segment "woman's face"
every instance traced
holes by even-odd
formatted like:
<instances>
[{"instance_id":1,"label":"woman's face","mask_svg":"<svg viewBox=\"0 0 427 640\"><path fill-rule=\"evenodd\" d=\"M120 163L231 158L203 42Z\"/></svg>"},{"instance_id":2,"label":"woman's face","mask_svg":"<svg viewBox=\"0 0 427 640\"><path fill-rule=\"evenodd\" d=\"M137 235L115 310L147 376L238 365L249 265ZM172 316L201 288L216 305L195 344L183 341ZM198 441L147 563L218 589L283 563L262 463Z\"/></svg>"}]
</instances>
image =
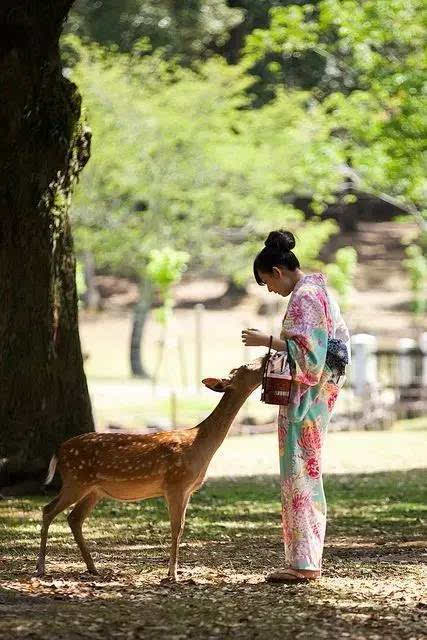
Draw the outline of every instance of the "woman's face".
<instances>
[{"instance_id":1,"label":"woman's face","mask_svg":"<svg viewBox=\"0 0 427 640\"><path fill-rule=\"evenodd\" d=\"M285 297L291 293L295 285L295 273L290 271L283 267L280 266L274 267L271 273L258 272L259 277L266 286L269 292L273 292Z\"/></svg>"}]
</instances>

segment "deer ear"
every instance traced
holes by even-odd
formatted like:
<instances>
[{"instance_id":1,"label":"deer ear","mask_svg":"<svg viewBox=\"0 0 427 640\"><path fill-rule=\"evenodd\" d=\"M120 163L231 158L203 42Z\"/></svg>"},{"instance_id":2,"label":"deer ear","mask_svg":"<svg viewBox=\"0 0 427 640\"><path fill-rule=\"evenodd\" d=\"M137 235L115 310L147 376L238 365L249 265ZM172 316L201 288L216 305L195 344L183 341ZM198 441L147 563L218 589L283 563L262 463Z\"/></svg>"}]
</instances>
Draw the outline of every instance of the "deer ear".
<instances>
[{"instance_id":1,"label":"deer ear","mask_svg":"<svg viewBox=\"0 0 427 640\"><path fill-rule=\"evenodd\" d=\"M224 392L229 384L230 381L225 379L215 378L206 378L202 380L202 382L206 387L214 391L220 392Z\"/></svg>"}]
</instances>

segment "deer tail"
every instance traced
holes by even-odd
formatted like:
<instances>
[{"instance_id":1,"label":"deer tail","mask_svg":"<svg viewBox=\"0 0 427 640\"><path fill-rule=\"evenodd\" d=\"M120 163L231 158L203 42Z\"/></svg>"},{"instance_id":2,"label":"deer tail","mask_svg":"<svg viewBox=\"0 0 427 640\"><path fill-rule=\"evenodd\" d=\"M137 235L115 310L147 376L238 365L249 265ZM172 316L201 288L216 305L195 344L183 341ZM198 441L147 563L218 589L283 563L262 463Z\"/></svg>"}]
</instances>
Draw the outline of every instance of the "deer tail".
<instances>
[{"instance_id":1,"label":"deer tail","mask_svg":"<svg viewBox=\"0 0 427 640\"><path fill-rule=\"evenodd\" d=\"M58 457L54 453L50 461L48 472L47 476L45 480L44 485L48 485L52 480L54 476L56 468L58 461Z\"/></svg>"}]
</instances>

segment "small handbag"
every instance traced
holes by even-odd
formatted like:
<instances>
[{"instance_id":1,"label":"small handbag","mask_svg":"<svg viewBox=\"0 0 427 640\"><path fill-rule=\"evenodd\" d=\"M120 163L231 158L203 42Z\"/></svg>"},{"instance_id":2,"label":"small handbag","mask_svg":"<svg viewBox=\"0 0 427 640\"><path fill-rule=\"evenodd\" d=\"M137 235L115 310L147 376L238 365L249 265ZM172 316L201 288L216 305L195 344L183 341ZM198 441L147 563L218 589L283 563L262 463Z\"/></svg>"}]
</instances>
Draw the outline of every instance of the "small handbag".
<instances>
[{"instance_id":1,"label":"small handbag","mask_svg":"<svg viewBox=\"0 0 427 640\"><path fill-rule=\"evenodd\" d=\"M261 401L268 404L279 405L288 405L290 401L291 390L292 386L292 377L290 369L289 355L287 351L271 353L272 340L272 336L270 336L269 350L266 357L263 374L262 383Z\"/></svg>"}]
</instances>

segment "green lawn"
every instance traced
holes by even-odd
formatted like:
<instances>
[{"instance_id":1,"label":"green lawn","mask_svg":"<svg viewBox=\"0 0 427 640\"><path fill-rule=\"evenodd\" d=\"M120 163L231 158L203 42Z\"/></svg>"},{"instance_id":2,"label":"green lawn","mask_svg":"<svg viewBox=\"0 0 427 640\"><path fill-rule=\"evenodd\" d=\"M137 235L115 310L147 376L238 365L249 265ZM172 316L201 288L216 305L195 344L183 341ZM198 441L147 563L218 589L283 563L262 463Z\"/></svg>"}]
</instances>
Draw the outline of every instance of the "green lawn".
<instances>
[{"instance_id":1,"label":"green lawn","mask_svg":"<svg viewBox=\"0 0 427 640\"><path fill-rule=\"evenodd\" d=\"M48 548L46 578L33 577L38 544L40 509L48 498L7 499L0 502L1 587L0 594L1 637L7 639L142 638L207 638L303 638L418 639L424 636L422 590L425 530L425 470L417 469L377 473L328 475L325 480L328 503L328 526L322 582L307 586L269 585L263 581L266 573L283 562L278 482L275 475L211 479L193 498L189 509L181 556L180 584L170 586L160 581L166 574L170 527L162 499L137 503L101 502L84 528L101 576L87 576L63 514L52 525Z\"/></svg>"}]
</instances>

